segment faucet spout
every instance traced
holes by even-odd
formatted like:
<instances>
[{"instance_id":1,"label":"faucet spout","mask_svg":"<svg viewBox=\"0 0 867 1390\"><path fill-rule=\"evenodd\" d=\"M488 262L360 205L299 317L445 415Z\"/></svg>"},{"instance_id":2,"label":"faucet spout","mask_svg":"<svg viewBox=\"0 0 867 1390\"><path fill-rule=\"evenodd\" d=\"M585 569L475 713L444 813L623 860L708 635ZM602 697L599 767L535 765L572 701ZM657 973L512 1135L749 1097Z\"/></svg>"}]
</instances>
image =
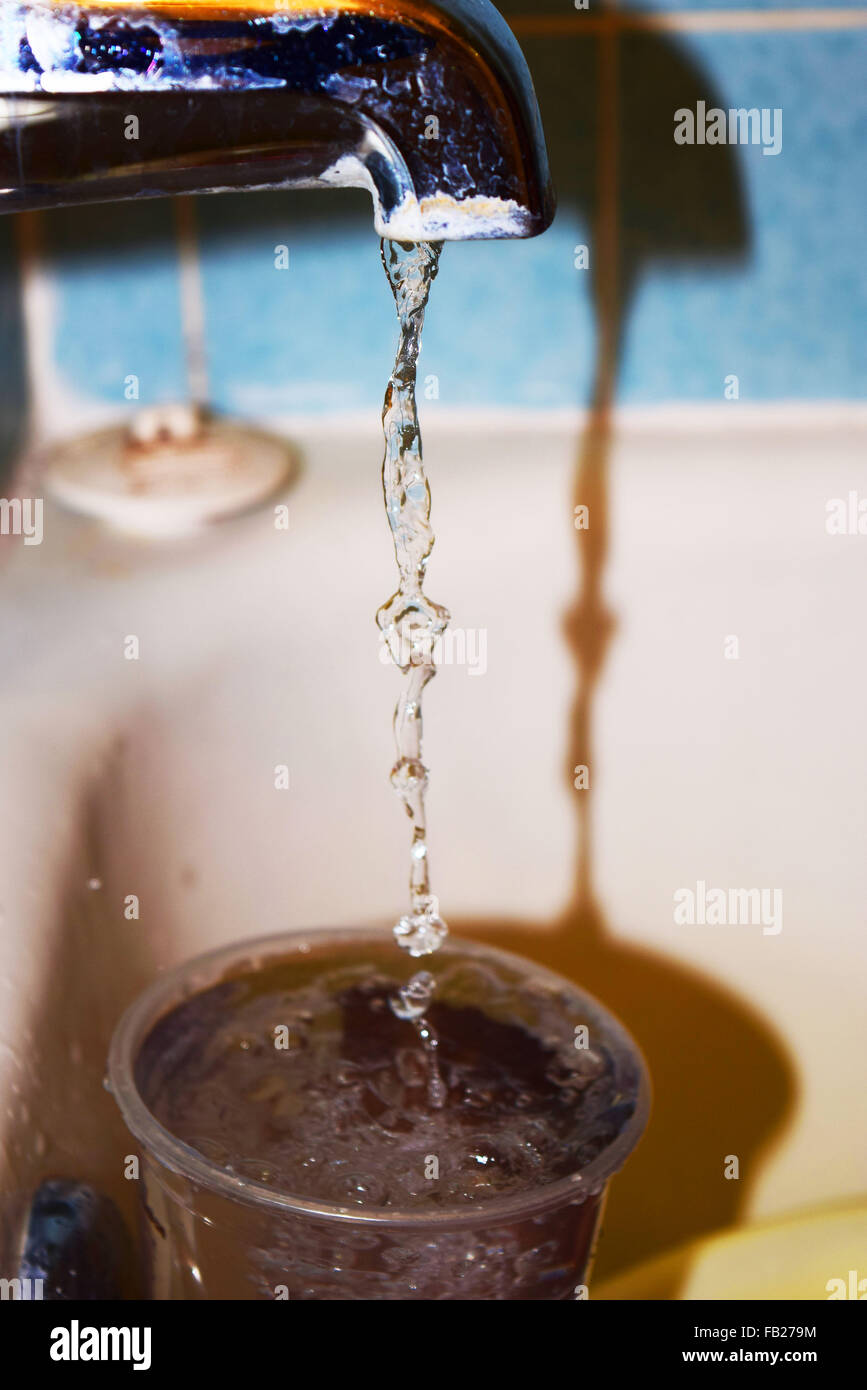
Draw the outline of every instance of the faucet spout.
<instances>
[{"instance_id":1,"label":"faucet spout","mask_svg":"<svg viewBox=\"0 0 867 1390\"><path fill-rule=\"evenodd\" d=\"M372 194L376 232L399 241L529 237L547 228L555 210L540 117L525 59L505 21L487 0L334 0L322 9L307 0L237 0L219 5L186 0L118 0L86 4L6 0L0 20L0 211L191 192L345 185L366 187Z\"/></svg>"}]
</instances>

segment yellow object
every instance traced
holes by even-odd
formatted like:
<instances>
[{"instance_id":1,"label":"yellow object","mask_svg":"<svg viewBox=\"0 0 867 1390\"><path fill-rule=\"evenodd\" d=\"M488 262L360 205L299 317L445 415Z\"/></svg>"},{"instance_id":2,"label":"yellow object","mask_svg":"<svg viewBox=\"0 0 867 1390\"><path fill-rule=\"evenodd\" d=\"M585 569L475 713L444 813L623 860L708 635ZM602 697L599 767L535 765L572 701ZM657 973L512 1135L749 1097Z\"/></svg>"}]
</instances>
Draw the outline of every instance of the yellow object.
<instances>
[{"instance_id":1,"label":"yellow object","mask_svg":"<svg viewBox=\"0 0 867 1390\"><path fill-rule=\"evenodd\" d=\"M590 1290L593 1300L739 1300L752 1299L827 1300L833 1298L867 1298L867 1204L814 1212L763 1225L738 1229L698 1241L645 1263Z\"/></svg>"}]
</instances>

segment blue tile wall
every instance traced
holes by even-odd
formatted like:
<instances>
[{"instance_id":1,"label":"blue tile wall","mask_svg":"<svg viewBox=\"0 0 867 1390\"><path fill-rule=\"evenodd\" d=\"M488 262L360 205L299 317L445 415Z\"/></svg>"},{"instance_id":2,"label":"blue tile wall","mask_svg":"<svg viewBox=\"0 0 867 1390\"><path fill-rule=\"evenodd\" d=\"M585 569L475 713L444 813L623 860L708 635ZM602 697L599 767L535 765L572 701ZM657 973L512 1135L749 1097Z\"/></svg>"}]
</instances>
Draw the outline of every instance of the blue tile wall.
<instances>
[{"instance_id":1,"label":"blue tile wall","mask_svg":"<svg viewBox=\"0 0 867 1390\"><path fill-rule=\"evenodd\" d=\"M66 379L86 396L126 407L125 380L133 375L139 379L139 404L152 404L175 399L184 392L185 371L172 208L167 200L57 210L46 217L48 254L59 273L58 316L56 326L56 357Z\"/></svg>"},{"instance_id":2,"label":"blue tile wall","mask_svg":"<svg viewBox=\"0 0 867 1390\"><path fill-rule=\"evenodd\" d=\"M766 158L758 147L733 147L742 182L749 239L745 262L732 267L649 262L643 273L626 339L620 398L630 401L721 399L726 374L738 374L742 400L867 398L867 278L864 248L867 219L867 31L842 33L713 34L690 37L689 49L721 98L719 105L782 108L782 153Z\"/></svg>"},{"instance_id":3,"label":"blue tile wall","mask_svg":"<svg viewBox=\"0 0 867 1390\"><path fill-rule=\"evenodd\" d=\"M867 394L867 258L864 253L867 224L867 29L630 34L620 40L620 276L624 309L618 398L624 403L719 401L727 374L738 374L743 399L864 399ZM365 194L338 191L211 198L198 200L211 389L215 405L239 414L379 408L396 333ZM534 242L447 245L430 306L421 371L439 377L439 405L546 408L586 403L594 372L593 273L574 268L573 247L587 241L594 266L601 252L593 243L598 168L597 39L572 37L522 39L539 93L561 204L553 229ZM144 401L185 394L173 233L167 204L50 213L47 219L60 284L57 358L66 380L86 397L123 402L123 377L139 374ZM783 150L774 158L751 146L686 150L672 142L673 110L701 97L716 105L783 108ZM722 9L729 0L703 5L666 1L665 9ZM289 270L274 269L277 245L289 247ZM530 5L512 3L508 12L529 14ZM635 8L659 8L655 0L641 0ZM552 3L532 11L563 13Z\"/></svg>"},{"instance_id":4,"label":"blue tile wall","mask_svg":"<svg viewBox=\"0 0 867 1390\"><path fill-rule=\"evenodd\" d=\"M222 209L215 198L200 214L208 232L204 241L203 272L208 308L210 378L214 395L226 408L244 413L288 409L353 409L381 402L396 339L394 307L381 264L366 197L349 228L322 220L315 236L289 217L262 225L248 219L248 204ZM514 405L554 406L584 390L589 379L593 328L586 289L571 266L575 232L566 216L545 236L530 242L454 244L445 246L427 317L419 376L437 376L440 405L481 405L512 396ZM274 270L274 247L289 246L289 271ZM340 194L321 194L331 208Z\"/></svg>"}]
</instances>

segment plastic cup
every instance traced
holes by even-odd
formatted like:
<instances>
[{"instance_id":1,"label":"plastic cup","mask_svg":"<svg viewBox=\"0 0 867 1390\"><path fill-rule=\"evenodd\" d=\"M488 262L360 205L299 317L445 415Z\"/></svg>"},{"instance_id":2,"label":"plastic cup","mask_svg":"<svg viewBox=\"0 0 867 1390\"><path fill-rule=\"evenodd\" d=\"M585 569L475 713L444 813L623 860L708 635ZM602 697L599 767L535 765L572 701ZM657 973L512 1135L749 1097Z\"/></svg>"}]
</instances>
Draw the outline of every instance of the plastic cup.
<instances>
[{"instance_id":1,"label":"plastic cup","mask_svg":"<svg viewBox=\"0 0 867 1390\"><path fill-rule=\"evenodd\" d=\"M109 1083L127 1125L139 1146L143 1244L148 1297L159 1300L564 1300L584 1297L608 1184L637 1144L647 1121L650 1091L645 1062L629 1034L597 1001L563 978L513 954L451 938L436 956L436 968L461 963L489 965L527 991L528 1009L540 992L561 1010L565 1027L587 1026L595 1048L604 1052L616 1081L616 1104L608 1117L605 1145L564 1177L461 1205L398 1209L393 1206L342 1206L281 1191L228 1171L165 1130L145 1104L148 1034L176 1007L200 991L279 962L302 962L366 944L380 948L391 940L389 931L341 930L294 932L237 944L205 954L162 976L126 1010L109 1049ZM418 967L393 945L396 976Z\"/></svg>"}]
</instances>

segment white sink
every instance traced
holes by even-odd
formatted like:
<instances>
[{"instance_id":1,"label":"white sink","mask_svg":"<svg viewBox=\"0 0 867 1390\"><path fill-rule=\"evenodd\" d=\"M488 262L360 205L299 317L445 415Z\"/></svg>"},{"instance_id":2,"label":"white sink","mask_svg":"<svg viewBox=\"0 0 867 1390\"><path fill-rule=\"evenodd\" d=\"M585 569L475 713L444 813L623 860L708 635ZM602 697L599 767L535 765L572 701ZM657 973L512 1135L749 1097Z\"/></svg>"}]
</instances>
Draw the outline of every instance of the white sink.
<instances>
[{"instance_id":1,"label":"white sink","mask_svg":"<svg viewBox=\"0 0 867 1390\"><path fill-rule=\"evenodd\" d=\"M855 1113L864 1043L860 988L865 890L865 663L863 605L867 537L827 535L826 500L867 486L864 412L756 413L735 409L623 420L610 460L606 518L594 500L589 526L610 535L597 577L616 623L591 707L592 875L599 917L574 900L580 829L568 730L579 671L562 626L581 584L573 509L578 420L432 415L425 436L437 539L427 589L470 637L471 663L445 665L425 696L432 878L447 920L501 933L504 946L531 944L602 993L646 1046L657 1089L656 1123L612 1196L602 1257L613 1268L745 1214L755 1218L856 1193L867 1120ZM395 587L395 565L380 495L378 421L294 422L305 473L289 494L290 531L276 530L268 509L165 547L127 540L47 506L41 547L5 538L0 611L2 641L0 1119L7 1239L26 1195L41 1175L85 1177L130 1203L121 1165L130 1145L100 1084L109 1035L124 1005L158 969L221 942L289 927L393 920L406 903L408 824L388 782L397 673L380 661L374 611ZM783 928L675 926L672 894L695 883L781 888ZM692 1143L697 1165L682 1182L672 1157ZM722 1182L723 1158L740 1155L741 1185ZM290 790L274 789L279 764L289 766ZM124 659L127 636L139 637L140 659ZM725 659L724 641L738 636L740 659ZM128 895L139 898L139 920L124 917ZM827 1143L844 1123L846 1143Z\"/></svg>"}]
</instances>

